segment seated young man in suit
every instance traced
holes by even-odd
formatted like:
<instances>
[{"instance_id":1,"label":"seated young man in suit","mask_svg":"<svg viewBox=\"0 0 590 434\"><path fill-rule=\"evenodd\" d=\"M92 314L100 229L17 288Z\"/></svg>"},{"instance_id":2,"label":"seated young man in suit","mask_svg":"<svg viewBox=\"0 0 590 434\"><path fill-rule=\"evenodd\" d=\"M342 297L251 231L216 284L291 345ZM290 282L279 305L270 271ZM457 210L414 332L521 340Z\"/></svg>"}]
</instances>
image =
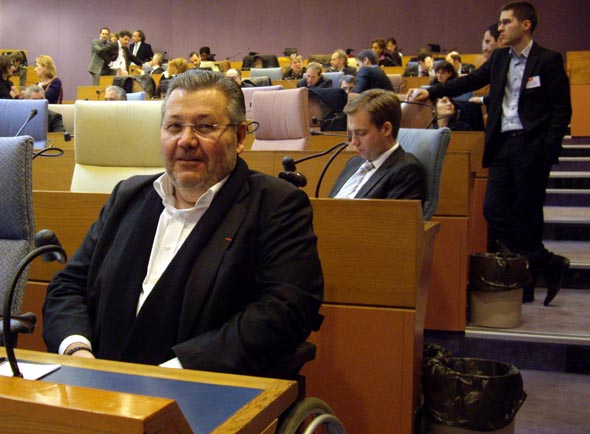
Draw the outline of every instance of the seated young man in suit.
<instances>
[{"instance_id":1,"label":"seated young man in suit","mask_svg":"<svg viewBox=\"0 0 590 434\"><path fill-rule=\"evenodd\" d=\"M243 91L232 79L211 71L190 70L171 79L163 105L160 138L165 173L152 176L134 176L118 184L78 250L49 285L43 311L45 340L49 351L79 357L108 359L172 367L261 376L285 376L292 374L284 363L319 325L321 318L318 313L323 297L323 277L317 249L317 238L313 231L311 203L304 192L278 178L252 171L238 154L242 151L247 129Z\"/></svg>"},{"instance_id":2,"label":"seated young man in suit","mask_svg":"<svg viewBox=\"0 0 590 434\"><path fill-rule=\"evenodd\" d=\"M404 151L400 146L397 140L401 119L400 101L393 92L380 89L373 89L364 92L345 106L344 111L348 116L348 127L352 145L356 147L360 155L349 160L334 185L329 197L341 198L406 199L417 199L424 200L426 193L426 181L424 169L419 161L411 154Z\"/></svg>"},{"instance_id":3,"label":"seated young man in suit","mask_svg":"<svg viewBox=\"0 0 590 434\"><path fill-rule=\"evenodd\" d=\"M366 49L361 51L357 54L356 58L358 70L357 75L357 79L354 91L356 93L360 93L370 89L384 89L393 91L393 86L390 80L383 70L378 66L378 59L373 50Z\"/></svg>"}]
</instances>

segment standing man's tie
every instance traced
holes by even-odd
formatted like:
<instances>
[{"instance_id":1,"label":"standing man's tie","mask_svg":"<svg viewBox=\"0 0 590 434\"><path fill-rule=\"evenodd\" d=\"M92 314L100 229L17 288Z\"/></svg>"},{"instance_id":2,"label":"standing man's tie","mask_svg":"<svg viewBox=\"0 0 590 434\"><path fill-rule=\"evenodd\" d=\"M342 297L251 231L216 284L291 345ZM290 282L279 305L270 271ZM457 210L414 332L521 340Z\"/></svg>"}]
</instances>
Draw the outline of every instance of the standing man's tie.
<instances>
[{"instance_id":1,"label":"standing man's tie","mask_svg":"<svg viewBox=\"0 0 590 434\"><path fill-rule=\"evenodd\" d=\"M367 172L371 171L374 167L373 163L369 161L365 161L357 170L347 181L343 186L335 197L336 198L354 198L359 189L362 182Z\"/></svg>"}]
</instances>

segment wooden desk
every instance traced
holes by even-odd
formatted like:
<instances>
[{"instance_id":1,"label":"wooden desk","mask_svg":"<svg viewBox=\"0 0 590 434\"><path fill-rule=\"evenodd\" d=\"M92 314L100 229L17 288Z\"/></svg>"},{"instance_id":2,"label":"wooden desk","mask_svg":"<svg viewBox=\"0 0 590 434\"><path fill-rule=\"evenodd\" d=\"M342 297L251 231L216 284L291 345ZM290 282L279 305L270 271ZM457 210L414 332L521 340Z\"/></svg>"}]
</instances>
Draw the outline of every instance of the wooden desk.
<instances>
[{"instance_id":1,"label":"wooden desk","mask_svg":"<svg viewBox=\"0 0 590 434\"><path fill-rule=\"evenodd\" d=\"M37 382L15 378L0 377L0 418L3 432L83 432L88 433L111 432L115 433L182 432L245 433L274 433L277 417L294 402L297 396L297 383L290 381L213 373L201 371L180 370L100 360L82 359L21 350L16 350L19 360L42 363L60 364L64 367ZM194 391L190 400L174 391L177 386ZM129 391L146 390L151 396L132 394ZM81 387L86 384L104 385L101 389ZM169 385L168 391L156 386Z\"/></svg>"},{"instance_id":2,"label":"wooden desk","mask_svg":"<svg viewBox=\"0 0 590 434\"><path fill-rule=\"evenodd\" d=\"M77 99L79 100L100 101L104 101L104 92L107 86L108 85L101 85L97 86L78 86L77 91Z\"/></svg>"}]
</instances>

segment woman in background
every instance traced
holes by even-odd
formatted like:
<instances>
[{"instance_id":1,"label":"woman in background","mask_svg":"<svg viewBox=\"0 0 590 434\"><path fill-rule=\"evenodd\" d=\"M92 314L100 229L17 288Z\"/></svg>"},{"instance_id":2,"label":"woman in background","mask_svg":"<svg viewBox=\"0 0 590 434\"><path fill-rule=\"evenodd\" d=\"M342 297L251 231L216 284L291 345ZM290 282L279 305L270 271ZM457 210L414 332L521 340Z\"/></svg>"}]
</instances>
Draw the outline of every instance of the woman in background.
<instances>
[{"instance_id":1,"label":"woman in background","mask_svg":"<svg viewBox=\"0 0 590 434\"><path fill-rule=\"evenodd\" d=\"M62 82L56 75L56 69L52 58L47 55L42 55L36 58L35 71L40 80L37 84L42 87L45 92L45 96L50 104L62 104L63 96Z\"/></svg>"}]
</instances>

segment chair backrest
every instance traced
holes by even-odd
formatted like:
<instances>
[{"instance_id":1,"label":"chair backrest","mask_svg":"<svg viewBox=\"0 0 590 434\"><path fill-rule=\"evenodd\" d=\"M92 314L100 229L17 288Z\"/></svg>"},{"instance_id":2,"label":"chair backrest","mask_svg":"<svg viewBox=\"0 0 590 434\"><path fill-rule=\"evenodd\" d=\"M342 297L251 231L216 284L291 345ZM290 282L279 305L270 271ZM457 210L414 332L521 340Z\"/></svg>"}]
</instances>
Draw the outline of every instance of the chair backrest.
<instances>
[{"instance_id":1,"label":"chair backrest","mask_svg":"<svg viewBox=\"0 0 590 434\"><path fill-rule=\"evenodd\" d=\"M49 104L48 109L59 113L62 115L62 119L65 131L72 133L74 133L74 104Z\"/></svg>"},{"instance_id":2,"label":"chair backrest","mask_svg":"<svg viewBox=\"0 0 590 434\"><path fill-rule=\"evenodd\" d=\"M122 101L104 102L78 100L75 104L75 158L76 162L70 191L86 192L109 193L117 182L137 174L155 174L163 171L163 164L160 149L161 101Z\"/></svg>"},{"instance_id":3,"label":"chair backrest","mask_svg":"<svg viewBox=\"0 0 590 434\"><path fill-rule=\"evenodd\" d=\"M4 307L4 300L5 290L10 287L13 276L21 259L32 249L33 245L35 226L32 199L32 166L33 140L29 135L20 137L0 137L0 183L4 186L0 201L0 306ZM13 314L20 314L27 278L26 271L14 294L13 305Z\"/></svg>"},{"instance_id":4,"label":"chair backrest","mask_svg":"<svg viewBox=\"0 0 590 434\"><path fill-rule=\"evenodd\" d=\"M37 113L25 127L19 135L29 135L34 139L34 148L46 148L48 127L48 118L47 114L48 104L48 100L18 100L0 99L0 137L14 137L30 115L33 110L37 110Z\"/></svg>"},{"instance_id":5,"label":"chair backrest","mask_svg":"<svg viewBox=\"0 0 590 434\"><path fill-rule=\"evenodd\" d=\"M253 84L254 86L259 87L265 87L272 86L272 81L270 77L266 76L256 76L252 77L253 76L243 79Z\"/></svg>"},{"instance_id":6,"label":"chair backrest","mask_svg":"<svg viewBox=\"0 0 590 434\"><path fill-rule=\"evenodd\" d=\"M271 80L281 80L283 72L282 68L278 67L270 67L266 68L250 68L250 77L256 77L265 76L270 77Z\"/></svg>"},{"instance_id":7,"label":"chair backrest","mask_svg":"<svg viewBox=\"0 0 590 434\"><path fill-rule=\"evenodd\" d=\"M252 146L252 150L300 150L307 149L311 137L309 125L308 92L307 88L292 89L261 92L255 92L252 96L252 120L259 123Z\"/></svg>"},{"instance_id":8,"label":"chair backrest","mask_svg":"<svg viewBox=\"0 0 590 434\"><path fill-rule=\"evenodd\" d=\"M267 91L276 91L284 88L280 85L273 86L263 86L251 87L241 88L244 95L246 112L246 118L251 119L252 96L254 92Z\"/></svg>"},{"instance_id":9,"label":"chair backrest","mask_svg":"<svg viewBox=\"0 0 590 434\"><path fill-rule=\"evenodd\" d=\"M323 72L322 75L323 76L327 79L331 79L332 81L332 86L333 88L337 88L339 87L339 83L341 79L344 75L344 72L340 71L338 72Z\"/></svg>"},{"instance_id":10,"label":"chair backrest","mask_svg":"<svg viewBox=\"0 0 590 434\"><path fill-rule=\"evenodd\" d=\"M450 131L448 128L434 129L413 129L401 128L398 135L398 140L402 149L412 154L418 159L425 169L427 190L425 199L423 203L423 212L424 220L430 220L434 214L438 206L442 168L448 145L450 138Z\"/></svg>"},{"instance_id":11,"label":"chair backrest","mask_svg":"<svg viewBox=\"0 0 590 434\"><path fill-rule=\"evenodd\" d=\"M436 120L436 108L428 102L420 103L412 103L403 101L401 102L402 116L401 122L400 124L401 128L418 128L422 129L427 128L433 128L433 124Z\"/></svg>"},{"instance_id":12,"label":"chair backrest","mask_svg":"<svg viewBox=\"0 0 590 434\"><path fill-rule=\"evenodd\" d=\"M388 77L393 87L394 91L399 93L401 88L402 80L402 74L387 74Z\"/></svg>"},{"instance_id":13,"label":"chair backrest","mask_svg":"<svg viewBox=\"0 0 590 434\"><path fill-rule=\"evenodd\" d=\"M242 64L242 70L246 70L251 68L251 66L254 62L255 57L261 57L264 66L269 68L276 67L280 66L277 56L273 54L270 55L266 54L257 54L255 55L250 55L244 56Z\"/></svg>"},{"instance_id":14,"label":"chair backrest","mask_svg":"<svg viewBox=\"0 0 590 434\"><path fill-rule=\"evenodd\" d=\"M130 101L142 101L146 100L146 92L144 91L139 91L141 92L137 92L127 93L127 100Z\"/></svg>"}]
</instances>

